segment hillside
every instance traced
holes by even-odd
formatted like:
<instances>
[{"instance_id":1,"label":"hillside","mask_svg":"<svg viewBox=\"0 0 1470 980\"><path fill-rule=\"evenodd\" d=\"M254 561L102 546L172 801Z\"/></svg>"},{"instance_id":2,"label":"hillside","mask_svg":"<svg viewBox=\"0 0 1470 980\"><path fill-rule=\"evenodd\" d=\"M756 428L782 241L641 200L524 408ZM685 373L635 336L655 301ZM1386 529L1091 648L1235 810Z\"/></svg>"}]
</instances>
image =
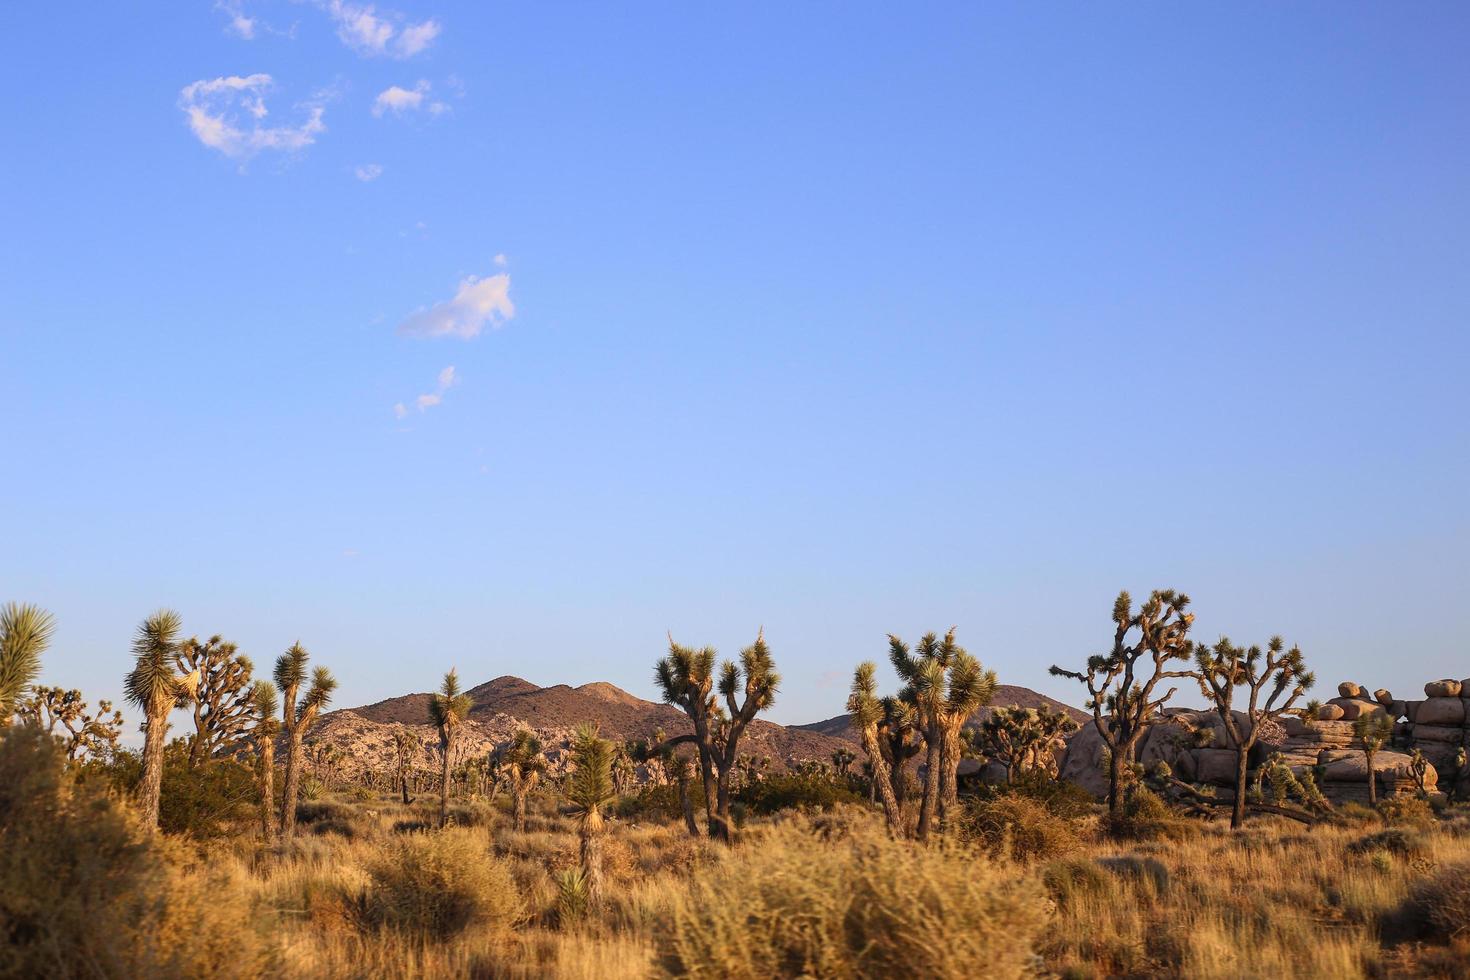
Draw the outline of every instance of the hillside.
<instances>
[{"instance_id":1,"label":"hillside","mask_svg":"<svg viewBox=\"0 0 1470 980\"><path fill-rule=\"evenodd\" d=\"M1017 706L1029 708L1047 707L1052 710L1061 710L1080 723L1091 720L1088 713L1024 687L999 684L990 706L982 708L972 717L970 724L976 724L988 716L992 707L1002 707ZM803 730L857 743L859 738L850 726L850 715L842 714L826 720L793 727Z\"/></svg>"},{"instance_id":2,"label":"hillside","mask_svg":"<svg viewBox=\"0 0 1470 980\"><path fill-rule=\"evenodd\" d=\"M659 730L670 736L692 731L684 713L668 705L647 701L606 682L593 682L577 687L558 685L543 688L514 676L502 676L467 691L474 702L463 736L464 758L482 755L510 738L516 728L534 729L546 747L553 771L560 771L572 729L582 723L597 723L605 736L616 740L650 738ZM433 766L437 745L435 731L428 723L429 693L414 693L324 715L311 740L334 744L343 751L346 771L391 766L394 728L407 725L423 742L419 765ZM834 750L845 745L845 739L808 726L788 727L757 719L748 728L741 747L744 754L769 756L776 771L805 759L828 759Z\"/></svg>"}]
</instances>

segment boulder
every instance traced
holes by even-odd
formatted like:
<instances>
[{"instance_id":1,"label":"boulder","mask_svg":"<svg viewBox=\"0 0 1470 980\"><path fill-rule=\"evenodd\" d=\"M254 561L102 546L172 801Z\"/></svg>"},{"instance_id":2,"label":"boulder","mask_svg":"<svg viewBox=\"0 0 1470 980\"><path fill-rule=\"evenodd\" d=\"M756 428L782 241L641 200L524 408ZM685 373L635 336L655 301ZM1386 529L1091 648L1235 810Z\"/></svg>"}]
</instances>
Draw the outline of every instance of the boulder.
<instances>
[{"instance_id":1,"label":"boulder","mask_svg":"<svg viewBox=\"0 0 1470 980\"><path fill-rule=\"evenodd\" d=\"M1445 743L1457 745L1461 743L1465 736L1464 730L1456 726L1440 726L1424 724L1415 724L1412 729L1412 735L1415 742L1430 742Z\"/></svg>"},{"instance_id":2,"label":"boulder","mask_svg":"<svg viewBox=\"0 0 1470 980\"><path fill-rule=\"evenodd\" d=\"M1407 703L1401 700L1394 700L1387 709L1391 717L1395 720L1405 718L1407 711Z\"/></svg>"},{"instance_id":3,"label":"boulder","mask_svg":"<svg viewBox=\"0 0 1470 980\"><path fill-rule=\"evenodd\" d=\"M1328 703L1344 710L1341 716L1342 720L1355 720L1359 718L1376 715L1385 713L1383 707L1376 703L1360 699L1337 698Z\"/></svg>"},{"instance_id":4,"label":"boulder","mask_svg":"<svg viewBox=\"0 0 1470 980\"><path fill-rule=\"evenodd\" d=\"M1416 726L1461 726L1465 723L1466 711L1464 702L1458 696L1432 696L1421 703L1414 720Z\"/></svg>"},{"instance_id":5,"label":"boulder","mask_svg":"<svg viewBox=\"0 0 1470 980\"><path fill-rule=\"evenodd\" d=\"M1329 703L1319 707L1317 714L1317 720L1322 721L1335 721L1344 719L1344 710L1339 704Z\"/></svg>"},{"instance_id":6,"label":"boulder","mask_svg":"<svg viewBox=\"0 0 1470 980\"><path fill-rule=\"evenodd\" d=\"M1368 770L1365 755L1360 751L1324 752L1321 760L1323 781L1327 783L1338 782L1353 782L1366 783ZM1389 751L1378 751L1374 758L1374 770L1381 782L1411 780L1409 766L1411 757L1401 753Z\"/></svg>"},{"instance_id":7,"label":"boulder","mask_svg":"<svg viewBox=\"0 0 1470 980\"><path fill-rule=\"evenodd\" d=\"M1427 683L1424 687L1426 698L1459 698L1462 688L1462 682L1449 679L1442 679L1437 681Z\"/></svg>"},{"instance_id":8,"label":"boulder","mask_svg":"<svg viewBox=\"0 0 1470 980\"><path fill-rule=\"evenodd\" d=\"M1235 751L1228 749L1207 748L1196 751L1196 770L1195 781L1220 786L1235 786L1237 757Z\"/></svg>"},{"instance_id":9,"label":"boulder","mask_svg":"<svg viewBox=\"0 0 1470 980\"><path fill-rule=\"evenodd\" d=\"M1101 763L1106 747L1094 721L1086 724L1070 739L1060 767L1060 777L1079 786L1097 798L1105 798L1108 791L1108 775Z\"/></svg>"},{"instance_id":10,"label":"boulder","mask_svg":"<svg viewBox=\"0 0 1470 980\"><path fill-rule=\"evenodd\" d=\"M1310 731L1309 724L1298 716L1292 715L1286 715L1281 720L1287 737L1290 738L1304 735Z\"/></svg>"},{"instance_id":11,"label":"boulder","mask_svg":"<svg viewBox=\"0 0 1470 980\"><path fill-rule=\"evenodd\" d=\"M1374 700L1381 705L1387 707L1393 704L1394 700L1391 692L1386 689L1379 689L1373 692Z\"/></svg>"},{"instance_id":12,"label":"boulder","mask_svg":"<svg viewBox=\"0 0 1470 980\"><path fill-rule=\"evenodd\" d=\"M1358 684L1351 682L1343 682L1338 685L1339 695L1343 698L1357 698L1363 695L1363 688Z\"/></svg>"}]
</instances>

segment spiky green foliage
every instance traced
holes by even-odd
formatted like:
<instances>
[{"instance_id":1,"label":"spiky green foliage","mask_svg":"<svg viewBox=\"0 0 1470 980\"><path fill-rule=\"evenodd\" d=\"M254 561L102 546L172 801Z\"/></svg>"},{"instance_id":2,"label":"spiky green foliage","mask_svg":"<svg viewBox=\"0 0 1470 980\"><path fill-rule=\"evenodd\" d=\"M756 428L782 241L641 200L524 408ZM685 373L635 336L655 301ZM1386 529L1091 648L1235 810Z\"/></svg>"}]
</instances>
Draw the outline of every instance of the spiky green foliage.
<instances>
[{"instance_id":1,"label":"spiky green foliage","mask_svg":"<svg viewBox=\"0 0 1470 980\"><path fill-rule=\"evenodd\" d=\"M1264 722L1277 718L1289 711L1314 683L1314 675L1306 670L1301 650L1295 646L1287 650L1281 636L1272 636L1264 650L1257 645L1242 649L1223 636L1212 648L1200 643L1194 650L1196 668L1193 677L1221 720L1229 747L1235 751L1237 758L1234 802L1232 808L1231 825L1233 829L1242 826L1246 811L1248 754L1257 741ZM1234 698L1237 687L1246 691L1246 726L1242 726L1235 716Z\"/></svg>"},{"instance_id":2,"label":"spiky green foliage","mask_svg":"<svg viewBox=\"0 0 1470 980\"><path fill-rule=\"evenodd\" d=\"M681 709L690 719L694 732L682 740L695 744L702 786L706 816L710 836L720 836L724 826L719 821L713 725L718 724L720 714L713 690L713 678L717 653L713 647L694 648L678 645L670 635L668 653L655 664L655 680L664 701Z\"/></svg>"},{"instance_id":3,"label":"spiky green foliage","mask_svg":"<svg viewBox=\"0 0 1470 980\"><path fill-rule=\"evenodd\" d=\"M253 664L248 657L238 652L237 646L215 635L202 642L195 636L180 644L176 657L178 668L184 675L197 674L199 678L193 702L195 732L190 738L190 765L198 766L210 758L236 755L245 749L251 726L251 702L253 691Z\"/></svg>"},{"instance_id":4,"label":"spiky green foliage","mask_svg":"<svg viewBox=\"0 0 1470 980\"><path fill-rule=\"evenodd\" d=\"M444 676L440 690L432 695L429 702L429 718L438 730L442 763L440 821L441 829L447 822L448 801L451 789L451 773L452 759L460 731L473 705L472 699L461 690L456 669L452 668Z\"/></svg>"},{"instance_id":5,"label":"spiky green foliage","mask_svg":"<svg viewBox=\"0 0 1470 980\"><path fill-rule=\"evenodd\" d=\"M1090 656L1083 671L1073 671L1053 664L1049 673L1084 683L1089 696L1085 706L1094 713L1094 722L1109 753L1109 815L1115 823L1121 816L1126 769L1145 730L1158 719L1160 710L1178 689L1171 687L1159 698L1154 693L1161 680L1193 676L1187 671L1173 670L1170 665L1191 660L1195 647L1188 634L1195 616L1187 611L1189 596L1173 590L1155 590L1135 612L1129 592L1119 592L1112 611L1114 637L1110 652Z\"/></svg>"},{"instance_id":6,"label":"spiky green foliage","mask_svg":"<svg viewBox=\"0 0 1470 980\"><path fill-rule=\"evenodd\" d=\"M56 627L52 615L36 605L8 602L0 607L0 728L8 726L12 716L19 707L26 691L40 672L42 655L49 645Z\"/></svg>"},{"instance_id":7,"label":"spiky green foliage","mask_svg":"<svg viewBox=\"0 0 1470 980\"><path fill-rule=\"evenodd\" d=\"M125 681L125 694L131 703L143 710L145 717L145 740L138 796L144 825L152 831L158 824L168 712L191 696L197 684L198 674L183 676L177 674L175 656L182 619L176 611L163 609L146 618L137 629L133 644L134 668Z\"/></svg>"},{"instance_id":8,"label":"spiky green foliage","mask_svg":"<svg viewBox=\"0 0 1470 980\"><path fill-rule=\"evenodd\" d=\"M1394 721L1381 711L1362 715L1353 722L1353 734L1360 744L1365 756L1370 805L1377 805L1377 788L1378 778L1374 768L1374 758L1392 736Z\"/></svg>"},{"instance_id":9,"label":"spiky green foliage","mask_svg":"<svg viewBox=\"0 0 1470 980\"><path fill-rule=\"evenodd\" d=\"M600 737L598 726L585 724L576 728L571 744L572 770L563 788L563 793L571 805L578 825L580 869L586 885L588 907L595 911L601 907L603 896L601 837L604 829L603 808L615 799L611 768L615 749L611 742Z\"/></svg>"}]
</instances>

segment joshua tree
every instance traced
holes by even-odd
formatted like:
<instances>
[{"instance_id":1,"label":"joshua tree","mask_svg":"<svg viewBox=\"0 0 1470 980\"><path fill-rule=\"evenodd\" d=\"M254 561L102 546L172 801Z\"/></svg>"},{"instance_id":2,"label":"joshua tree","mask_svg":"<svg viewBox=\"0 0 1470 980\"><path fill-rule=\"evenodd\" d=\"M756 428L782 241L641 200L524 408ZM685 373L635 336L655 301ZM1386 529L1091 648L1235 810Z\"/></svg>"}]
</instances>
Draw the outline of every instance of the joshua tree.
<instances>
[{"instance_id":1,"label":"joshua tree","mask_svg":"<svg viewBox=\"0 0 1470 980\"><path fill-rule=\"evenodd\" d=\"M588 906L594 912L601 907L603 896L602 856L601 839L604 827L602 808L615 798L611 770L614 748L612 743L599 737L599 731L596 725L583 725L576 730L571 746L573 767L564 791L578 820L580 870L585 882Z\"/></svg>"},{"instance_id":2,"label":"joshua tree","mask_svg":"<svg viewBox=\"0 0 1470 980\"><path fill-rule=\"evenodd\" d=\"M1231 828L1238 829L1245 819L1249 752L1258 739L1263 723L1278 718L1290 709L1314 683L1314 676L1306 671L1300 650L1296 646L1286 651L1282 638L1271 637L1264 652L1256 645L1244 650L1223 637L1211 648L1201 644L1195 647L1196 679L1204 696L1209 700L1223 724L1227 741L1236 754L1235 796L1232 807ZM1244 687L1248 695L1245 707L1247 729L1243 731L1232 708L1236 687Z\"/></svg>"},{"instance_id":3,"label":"joshua tree","mask_svg":"<svg viewBox=\"0 0 1470 980\"><path fill-rule=\"evenodd\" d=\"M1189 596L1169 590L1155 591L1135 614L1128 591L1121 592L1115 601L1112 617L1116 629L1111 652L1090 657L1084 671L1069 671L1053 664L1051 674L1074 679L1086 685L1089 696L1086 706L1093 712L1094 722L1107 750L1109 777L1108 807L1111 820L1121 815L1121 792L1125 764L1130 763L1143 732L1156 720L1158 711L1178 689L1172 687L1157 699L1153 694L1160 680L1192 676L1187 672L1169 670L1170 663L1189 660L1195 647L1187 635L1194 617L1186 612Z\"/></svg>"},{"instance_id":4,"label":"joshua tree","mask_svg":"<svg viewBox=\"0 0 1470 980\"><path fill-rule=\"evenodd\" d=\"M1006 780L1009 784L1017 773L1040 769L1054 771L1056 750L1065 743L1066 736L1077 729L1077 723L1061 711L1050 711L1044 706L1039 709L1012 706L994 709L981 725L979 747L984 754L1000 762L1006 769Z\"/></svg>"},{"instance_id":5,"label":"joshua tree","mask_svg":"<svg viewBox=\"0 0 1470 980\"><path fill-rule=\"evenodd\" d=\"M287 741L286 769L282 796L280 832L282 839L290 839L294 834L296 811L303 760L303 737L316 721L321 711L329 702L337 683L326 667L313 668L309 689L298 701L298 695L307 678L308 652L297 642L277 659L274 671L275 684L281 690L283 726Z\"/></svg>"},{"instance_id":6,"label":"joshua tree","mask_svg":"<svg viewBox=\"0 0 1470 980\"><path fill-rule=\"evenodd\" d=\"M236 646L216 635L203 642L191 637L180 645L177 656L179 670L186 674L198 671L200 679L193 705L195 732L190 738L189 765L195 768L212 757L233 754L245 746L251 722L253 687L252 677L253 665L248 657L238 653Z\"/></svg>"},{"instance_id":7,"label":"joshua tree","mask_svg":"<svg viewBox=\"0 0 1470 980\"><path fill-rule=\"evenodd\" d=\"M59 687L37 687L21 708L20 714L26 722L40 728L50 734L55 734L58 725L67 733L66 748L68 762L75 762L84 756L99 758L116 751L124 717L106 700L99 701L97 712L89 713L87 704L78 690L65 690Z\"/></svg>"},{"instance_id":8,"label":"joshua tree","mask_svg":"<svg viewBox=\"0 0 1470 980\"><path fill-rule=\"evenodd\" d=\"M669 636L669 653L655 665L655 679L664 701L681 709L690 718L694 731L692 735L677 736L663 741L655 748L654 754L662 754L662 749L686 742L695 745L704 798L704 806L710 837L720 836L716 825L718 811L716 782L714 775L714 752L711 725L717 721L718 709L713 691L713 674L717 653L712 646L697 650L676 644Z\"/></svg>"},{"instance_id":9,"label":"joshua tree","mask_svg":"<svg viewBox=\"0 0 1470 980\"><path fill-rule=\"evenodd\" d=\"M277 832L277 821L274 800L275 743L280 730L280 722L275 716L279 708L279 699L275 685L268 681L256 681L252 688L251 709L253 723L251 734L257 758L257 768L261 800L261 823L263 839L269 842L275 839Z\"/></svg>"},{"instance_id":10,"label":"joshua tree","mask_svg":"<svg viewBox=\"0 0 1470 980\"><path fill-rule=\"evenodd\" d=\"M54 630L54 619L49 613L34 605L9 602L0 607L0 728L9 727L13 716L20 707L26 690L40 673L41 655L49 645Z\"/></svg>"},{"instance_id":11,"label":"joshua tree","mask_svg":"<svg viewBox=\"0 0 1470 980\"><path fill-rule=\"evenodd\" d=\"M844 778L848 777L851 765L856 760L856 754L846 747L840 747L831 753L831 757L834 768L838 775Z\"/></svg>"},{"instance_id":12,"label":"joshua tree","mask_svg":"<svg viewBox=\"0 0 1470 980\"><path fill-rule=\"evenodd\" d=\"M689 785L693 777L693 766L688 757L677 752L676 746L666 739L666 733L661 728L654 731L652 747L645 742L640 742L634 754L636 759L645 763L652 769L656 768L664 783L673 782L676 786L686 828L692 837L700 836L689 791Z\"/></svg>"},{"instance_id":13,"label":"joshua tree","mask_svg":"<svg viewBox=\"0 0 1470 980\"><path fill-rule=\"evenodd\" d=\"M143 711L145 716L145 742L143 752L143 766L138 792L143 824L151 831L157 829L168 716L170 711L191 699L198 680L198 674L182 676L176 672L174 655L181 621L179 614L171 610L160 610L143 621L138 628L133 644L135 667L125 680L125 691L128 701Z\"/></svg>"},{"instance_id":14,"label":"joshua tree","mask_svg":"<svg viewBox=\"0 0 1470 980\"><path fill-rule=\"evenodd\" d=\"M997 676L956 643L954 627L941 639L934 633L926 634L917 645L916 657L898 637L890 635L890 660L906 686L900 697L917 707L927 751L924 795L917 832L924 839L936 815L942 824L950 822L958 807L957 771L961 757L961 730L970 717L993 697Z\"/></svg>"},{"instance_id":15,"label":"joshua tree","mask_svg":"<svg viewBox=\"0 0 1470 980\"><path fill-rule=\"evenodd\" d=\"M394 730L395 765L395 776L401 790L403 804L406 806L412 803L409 793L409 777L414 761L421 747L420 740L404 726L400 725Z\"/></svg>"},{"instance_id":16,"label":"joshua tree","mask_svg":"<svg viewBox=\"0 0 1470 980\"><path fill-rule=\"evenodd\" d=\"M695 726L694 736L680 736L670 742L694 741L699 748L705 787L710 836L727 841L734 839L730 820L731 776L739 756L739 740L757 713L770 707L781 682L761 631L753 644L741 651L739 664L726 660L722 665L718 689L728 713L719 709L709 691L715 651L709 647L696 651L680 647L670 639L670 653L656 665L656 678L665 700L686 710ZM706 759L715 768L715 799L710 799L710 776Z\"/></svg>"},{"instance_id":17,"label":"joshua tree","mask_svg":"<svg viewBox=\"0 0 1470 980\"><path fill-rule=\"evenodd\" d=\"M498 769L512 794L515 830L521 832L525 831L527 800L546 768L541 741L528 729L518 729L509 743L497 750Z\"/></svg>"},{"instance_id":18,"label":"joshua tree","mask_svg":"<svg viewBox=\"0 0 1470 980\"><path fill-rule=\"evenodd\" d=\"M473 704L472 698L461 691L456 670L452 668L444 677L440 690L431 696L429 704L430 720L438 730L442 764L441 783L440 828L447 824L447 811L451 785L451 758L464 723Z\"/></svg>"},{"instance_id":19,"label":"joshua tree","mask_svg":"<svg viewBox=\"0 0 1470 980\"><path fill-rule=\"evenodd\" d=\"M615 793L622 795L633 783L636 776L636 767L634 761L634 755L637 745L629 739L615 744L611 771Z\"/></svg>"},{"instance_id":20,"label":"joshua tree","mask_svg":"<svg viewBox=\"0 0 1470 980\"><path fill-rule=\"evenodd\" d=\"M1360 740L1366 763L1369 801L1370 806L1377 806L1377 777L1374 767L1374 755L1384 746L1392 735L1393 721L1383 712L1374 712L1366 715L1360 715L1353 723L1353 735Z\"/></svg>"},{"instance_id":21,"label":"joshua tree","mask_svg":"<svg viewBox=\"0 0 1470 980\"><path fill-rule=\"evenodd\" d=\"M895 836L902 836L906 828L901 805L895 793L889 767L890 761L884 752L879 727L884 719L884 704L877 698L875 680L876 664L865 661L856 668L847 707L851 715L851 723L859 733L871 772L872 782L882 802L889 832Z\"/></svg>"},{"instance_id":22,"label":"joshua tree","mask_svg":"<svg viewBox=\"0 0 1470 980\"><path fill-rule=\"evenodd\" d=\"M882 717L878 726L880 746L889 769L889 778L901 813L906 809L910 791L909 763L923 748L924 743L915 707L897 697L890 696L881 699Z\"/></svg>"}]
</instances>

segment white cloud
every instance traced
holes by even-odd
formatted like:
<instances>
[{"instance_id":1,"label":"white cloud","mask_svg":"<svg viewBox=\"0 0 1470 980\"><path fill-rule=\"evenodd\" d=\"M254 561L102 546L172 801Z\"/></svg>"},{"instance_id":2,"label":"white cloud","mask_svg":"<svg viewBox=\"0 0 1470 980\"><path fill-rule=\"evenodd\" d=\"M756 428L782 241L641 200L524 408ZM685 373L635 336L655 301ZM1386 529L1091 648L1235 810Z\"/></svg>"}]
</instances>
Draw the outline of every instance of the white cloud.
<instances>
[{"instance_id":1,"label":"white cloud","mask_svg":"<svg viewBox=\"0 0 1470 980\"><path fill-rule=\"evenodd\" d=\"M470 276L462 280L453 298L418 311L406 318L397 328L399 334L416 337L435 337L452 336L464 339L476 338L487 326L494 330L515 316L515 308L509 296L510 278L507 272L484 277Z\"/></svg>"},{"instance_id":2,"label":"white cloud","mask_svg":"<svg viewBox=\"0 0 1470 980\"><path fill-rule=\"evenodd\" d=\"M505 267L508 263L508 259L504 253L499 253L493 257L494 264L499 267Z\"/></svg>"},{"instance_id":3,"label":"white cloud","mask_svg":"<svg viewBox=\"0 0 1470 980\"><path fill-rule=\"evenodd\" d=\"M179 104L193 133L205 145L231 158L246 159L264 150L290 152L309 147L326 128L322 120L324 110L319 101L299 105L306 111L306 119L297 126L263 126L262 122L268 114L263 95L273 88L271 75L258 73L247 76L230 76L196 81L181 90ZM241 109L253 119L242 126Z\"/></svg>"},{"instance_id":4,"label":"white cloud","mask_svg":"<svg viewBox=\"0 0 1470 980\"><path fill-rule=\"evenodd\" d=\"M414 400L414 406L420 414L442 403L444 395L459 383L455 367L451 365L441 370L437 378L436 387L430 392L418 395ZM410 410L403 402L395 403L393 410L396 418L402 420L410 414Z\"/></svg>"},{"instance_id":5,"label":"white cloud","mask_svg":"<svg viewBox=\"0 0 1470 980\"><path fill-rule=\"evenodd\" d=\"M359 181L366 182L370 182L377 179L383 172L383 167L375 163L370 163L357 166L354 170L354 174Z\"/></svg>"},{"instance_id":6,"label":"white cloud","mask_svg":"<svg viewBox=\"0 0 1470 980\"><path fill-rule=\"evenodd\" d=\"M327 0L321 5L335 21L339 38L349 47L365 56L384 56L401 59L410 58L424 51L441 32L440 24L432 19L415 24L405 22L403 15L392 11L386 11L380 16L373 4L360 4L336 0Z\"/></svg>"},{"instance_id":7,"label":"white cloud","mask_svg":"<svg viewBox=\"0 0 1470 980\"><path fill-rule=\"evenodd\" d=\"M428 101L427 97L432 88L430 82L420 79L411 90L395 85L379 93L374 101L372 112L374 116L381 117L389 112L399 115L424 109L435 116L451 111L451 107L443 101Z\"/></svg>"},{"instance_id":8,"label":"white cloud","mask_svg":"<svg viewBox=\"0 0 1470 980\"><path fill-rule=\"evenodd\" d=\"M225 13L229 18L227 30L244 40L252 40L256 35L256 19L245 15L242 4L239 0L216 0L215 9Z\"/></svg>"}]
</instances>

